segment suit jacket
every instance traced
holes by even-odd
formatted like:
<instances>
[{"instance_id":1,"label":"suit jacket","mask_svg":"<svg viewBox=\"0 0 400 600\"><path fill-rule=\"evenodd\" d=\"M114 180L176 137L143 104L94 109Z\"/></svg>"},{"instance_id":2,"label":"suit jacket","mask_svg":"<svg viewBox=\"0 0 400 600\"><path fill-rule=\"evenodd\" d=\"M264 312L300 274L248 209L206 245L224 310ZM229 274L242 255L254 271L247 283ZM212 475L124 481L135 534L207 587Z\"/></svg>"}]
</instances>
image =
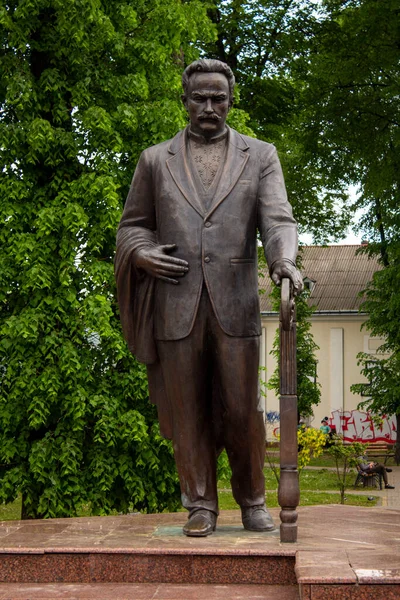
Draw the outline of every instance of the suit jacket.
<instances>
[{"instance_id":1,"label":"suit jacket","mask_svg":"<svg viewBox=\"0 0 400 600\"><path fill-rule=\"evenodd\" d=\"M260 232L268 264L271 269L276 261L282 258L295 262L297 251L297 228L286 194L281 167L274 146L240 134L229 128L226 162L210 208L206 210L201 202L188 165L186 150L186 130L180 131L173 139L149 148L143 152L137 166L120 224L117 240L117 281L121 268L121 254L125 259L125 269L129 267L135 250L150 244L177 244L173 255L189 261L189 271L175 286L162 281L148 282L142 298L154 293L153 329L152 336L158 340L175 340L187 337L193 326L204 281L220 327L230 336L260 336L261 330L258 285L256 230ZM141 315L136 306L135 313L129 310L120 316L128 321L124 327L131 348L137 346L131 324ZM127 293L126 287L119 290L119 299ZM127 308L134 306L131 299ZM137 280L137 273L132 276Z\"/></svg>"},{"instance_id":2,"label":"suit jacket","mask_svg":"<svg viewBox=\"0 0 400 600\"><path fill-rule=\"evenodd\" d=\"M150 398L157 406L161 432L166 438L172 438L171 411L163 380L161 367L158 361L155 340L177 340L189 335L195 320L202 288L205 282L219 325L230 336L256 336L261 334L257 262L257 228L260 233L270 271L277 260L287 259L294 263L297 255L297 228L286 194L281 167L274 146L240 134L228 127L227 151L225 163L212 203L206 211L198 195L187 160L186 130L180 131L173 139L146 149L139 159L118 230L115 266L122 328L129 347L138 360L147 364ZM135 252L143 247L158 244L176 244L174 255L189 261L189 272L175 285L153 279L136 268L134 262Z\"/></svg>"}]
</instances>

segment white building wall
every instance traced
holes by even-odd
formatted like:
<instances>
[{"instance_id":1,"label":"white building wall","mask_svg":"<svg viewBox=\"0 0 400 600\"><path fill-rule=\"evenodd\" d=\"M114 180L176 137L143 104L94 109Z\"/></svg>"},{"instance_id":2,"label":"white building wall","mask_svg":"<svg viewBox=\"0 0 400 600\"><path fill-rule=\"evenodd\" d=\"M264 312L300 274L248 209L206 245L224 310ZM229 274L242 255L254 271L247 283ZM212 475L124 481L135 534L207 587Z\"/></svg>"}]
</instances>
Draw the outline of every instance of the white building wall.
<instances>
[{"instance_id":1,"label":"white building wall","mask_svg":"<svg viewBox=\"0 0 400 600\"><path fill-rule=\"evenodd\" d=\"M317 379L321 386L321 402L314 410L314 416L310 424L318 429L323 416L331 416L333 411L337 410L341 412L355 410L362 397L350 392L350 385L365 381L357 364L357 353L364 351L368 351L374 354L381 341L370 337L361 327L367 316L356 313L350 315L338 314L322 315L314 314L312 320L312 333L319 349L316 353L317 365ZM277 315L262 316L263 337L261 341L260 364L266 365L266 372L261 375L268 380L276 367L276 362L271 353L276 331L279 325ZM279 412L279 400L272 390L266 389L265 410L266 416L270 413ZM267 425L267 432L274 428Z\"/></svg>"}]
</instances>

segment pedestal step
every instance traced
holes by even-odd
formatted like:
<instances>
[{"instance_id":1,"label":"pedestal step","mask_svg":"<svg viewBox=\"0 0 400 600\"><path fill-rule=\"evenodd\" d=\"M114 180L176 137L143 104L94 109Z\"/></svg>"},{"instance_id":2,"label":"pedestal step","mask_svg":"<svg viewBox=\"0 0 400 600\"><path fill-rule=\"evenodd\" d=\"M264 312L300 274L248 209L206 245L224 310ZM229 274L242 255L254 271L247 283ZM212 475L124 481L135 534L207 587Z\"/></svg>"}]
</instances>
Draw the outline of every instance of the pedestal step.
<instances>
[{"instance_id":1,"label":"pedestal step","mask_svg":"<svg viewBox=\"0 0 400 600\"><path fill-rule=\"evenodd\" d=\"M0 581L6 583L109 583L204 584L226 585L230 584L275 585L297 585L294 569L295 563L295 556L252 555L236 550L221 554L216 551L203 555L188 551L184 553L171 550L167 553L161 551L141 552L118 551L114 553L101 551L75 552L71 549L57 552L51 550L41 553L34 552L2 554L0 562Z\"/></svg>"},{"instance_id":2,"label":"pedestal step","mask_svg":"<svg viewBox=\"0 0 400 600\"><path fill-rule=\"evenodd\" d=\"M299 600L298 586L248 585L215 585L205 584L201 585L167 584L36 584L0 584L0 600L56 600L60 599L77 600Z\"/></svg>"}]
</instances>

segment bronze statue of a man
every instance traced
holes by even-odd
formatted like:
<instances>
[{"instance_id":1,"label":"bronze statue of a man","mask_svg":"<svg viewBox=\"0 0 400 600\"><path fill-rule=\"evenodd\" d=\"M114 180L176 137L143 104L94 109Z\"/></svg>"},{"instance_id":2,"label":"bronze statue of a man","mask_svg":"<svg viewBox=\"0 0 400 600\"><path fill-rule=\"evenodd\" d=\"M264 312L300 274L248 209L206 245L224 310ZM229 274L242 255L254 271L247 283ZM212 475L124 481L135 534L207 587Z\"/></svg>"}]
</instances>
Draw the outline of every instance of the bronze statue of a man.
<instances>
[{"instance_id":1,"label":"bronze statue of a man","mask_svg":"<svg viewBox=\"0 0 400 600\"><path fill-rule=\"evenodd\" d=\"M234 498L241 508L243 526L250 531L268 531L275 527L265 505L265 486L263 472L265 453L265 430L262 413L258 407L258 379L260 320L257 261L257 228L260 233L271 276L277 285L283 277L290 277L297 292L302 287L301 277L295 266L297 250L297 226L287 199L281 168L274 145L245 136L226 126L226 118L233 101L234 76L228 65L216 60L199 60L188 66L183 74L183 102L189 114L190 124L172 139L147 149L142 153L135 172L117 235L116 273L122 325L129 347L138 360L147 364L151 400L156 403L163 435L173 440L174 453L180 480L182 504L189 512L189 519L183 530L187 536L207 536L215 530L218 511L216 460L221 448L226 448L232 470L232 489Z\"/></svg>"}]
</instances>

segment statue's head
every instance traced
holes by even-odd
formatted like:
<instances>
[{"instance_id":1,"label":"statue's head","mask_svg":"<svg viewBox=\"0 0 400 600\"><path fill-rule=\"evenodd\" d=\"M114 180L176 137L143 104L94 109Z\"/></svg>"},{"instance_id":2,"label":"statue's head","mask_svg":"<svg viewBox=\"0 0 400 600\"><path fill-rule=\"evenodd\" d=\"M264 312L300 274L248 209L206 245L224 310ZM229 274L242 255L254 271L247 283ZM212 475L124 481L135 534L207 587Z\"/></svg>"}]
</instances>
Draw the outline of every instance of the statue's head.
<instances>
[{"instance_id":1,"label":"statue's head","mask_svg":"<svg viewBox=\"0 0 400 600\"><path fill-rule=\"evenodd\" d=\"M185 70L182 76L183 93L182 100L189 114L192 131L207 136L216 136L224 130L227 115L233 103L233 94L235 79L232 71L228 65L220 61L211 59L201 59L190 64Z\"/></svg>"}]
</instances>

